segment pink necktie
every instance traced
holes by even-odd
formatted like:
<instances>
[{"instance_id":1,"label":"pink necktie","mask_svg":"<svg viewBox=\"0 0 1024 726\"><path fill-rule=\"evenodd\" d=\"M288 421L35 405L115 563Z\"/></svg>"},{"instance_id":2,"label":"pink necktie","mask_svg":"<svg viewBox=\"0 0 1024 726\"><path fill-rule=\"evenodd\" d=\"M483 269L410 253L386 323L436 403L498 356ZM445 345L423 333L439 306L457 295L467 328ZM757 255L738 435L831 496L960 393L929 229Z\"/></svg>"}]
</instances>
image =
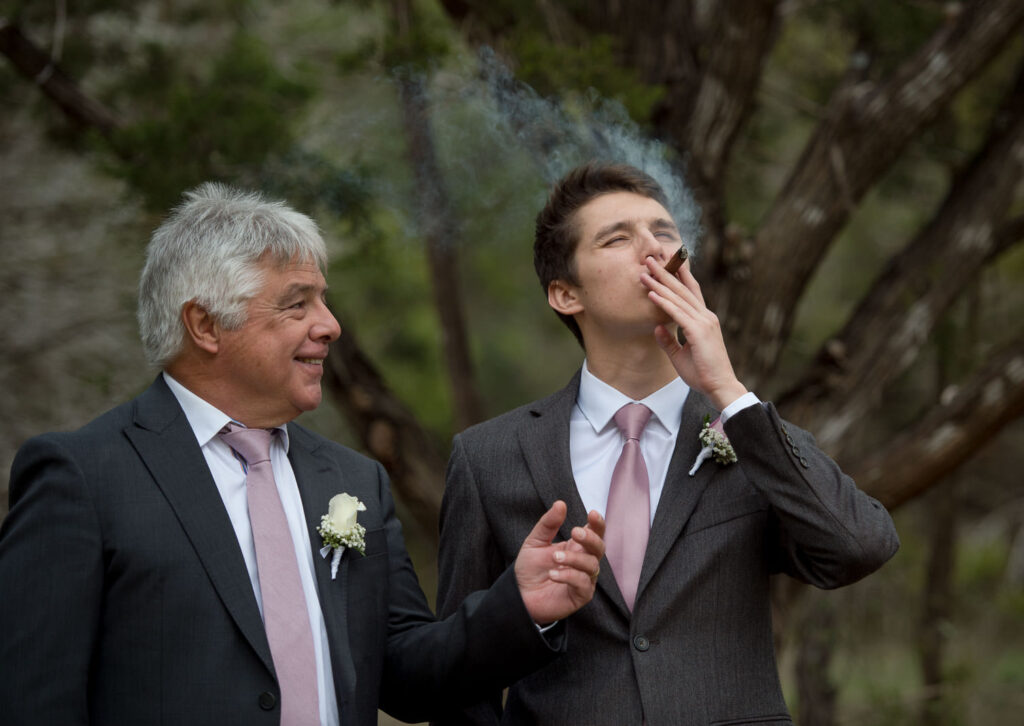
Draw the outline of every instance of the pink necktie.
<instances>
[{"instance_id":1,"label":"pink necktie","mask_svg":"<svg viewBox=\"0 0 1024 726\"><path fill-rule=\"evenodd\" d=\"M281 692L281 726L317 726L320 722L315 651L305 597L300 578L296 552L274 478L270 455L270 445L273 432L265 429L248 429L230 423L219 436L245 461L248 507L256 554L265 628Z\"/></svg>"},{"instance_id":2,"label":"pink necktie","mask_svg":"<svg viewBox=\"0 0 1024 726\"><path fill-rule=\"evenodd\" d=\"M638 440L652 413L644 404L629 403L620 408L613 419L625 438L623 449L613 471L606 511L606 554L627 605L632 611L635 599L650 528L650 494L648 473Z\"/></svg>"}]
</instances>

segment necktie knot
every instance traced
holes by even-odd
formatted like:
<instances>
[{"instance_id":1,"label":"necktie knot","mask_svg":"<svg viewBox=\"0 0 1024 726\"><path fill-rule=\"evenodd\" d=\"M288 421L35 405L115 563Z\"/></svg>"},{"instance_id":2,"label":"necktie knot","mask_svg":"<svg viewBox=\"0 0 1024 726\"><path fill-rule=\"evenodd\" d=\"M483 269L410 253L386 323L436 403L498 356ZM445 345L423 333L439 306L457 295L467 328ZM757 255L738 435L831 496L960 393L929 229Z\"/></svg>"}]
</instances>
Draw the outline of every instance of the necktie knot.
<instances>
[{"instance_id":1,"label":"necktie knot","mask_svg":"<svg viewBox=\"0 0 1024 726\"><path fill-rule=\"evenodd\" d=\"M273 434L272 430L257 428L246 428L230 422L219 434L220 438L226 442L235 452L243 458L248 466L253 466L261 462L270 460L270 447Z\"/></svg>"},{"instance_id":2,"label":"necktie knot","mask_svg":"<svg viewBox=\"0 0 1024 726\"><path fill-rule=\"evenodd\" d=\"M646 405L635 403L628 403L623 406L614 414L613 418L617 426L627 440L633 439L638 440L653 413Z\"/></svg>"}]
</instances>

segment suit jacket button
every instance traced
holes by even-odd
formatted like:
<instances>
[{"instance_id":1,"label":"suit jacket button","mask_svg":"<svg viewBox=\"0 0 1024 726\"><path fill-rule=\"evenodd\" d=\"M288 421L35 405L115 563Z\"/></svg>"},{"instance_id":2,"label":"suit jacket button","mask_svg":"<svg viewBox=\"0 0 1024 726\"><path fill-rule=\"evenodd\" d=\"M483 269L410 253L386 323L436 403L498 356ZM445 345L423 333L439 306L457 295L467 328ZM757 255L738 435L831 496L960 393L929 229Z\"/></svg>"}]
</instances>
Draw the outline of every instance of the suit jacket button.
<instances>
[{"instance_id":1,"label":"suit jacket button","mask_svg":"<svg viewBox=\"0 0 1024 726\"><path fill-rule=\"evenodd\" d=\"M267 691L260 694L258 699L259 705L263 710L272 710L275 708L277 697L271 692Z\"/></svg>"},{"instance_id":2,"label":"suit jacket button","mask_svg":"<svg viewBox=\"0 0 1024 726\"><path fill-rule=\"evenodd\" d=\"M806 458L801 456L799 460L801 465L805 468L809 468L809 464Z\"/></svg>"},{"instance_id":3,"label":"suit jacket button","mask_svg":"<svg viewBox=\"0 0 1024 726\"><path fill-rule=\"evenodd\" d=\"M645 636L639 635L634 638L633 642L634 646L637 650L642 652L648 650L650 646L650 642Z\"/></svg>"}]
</instances>

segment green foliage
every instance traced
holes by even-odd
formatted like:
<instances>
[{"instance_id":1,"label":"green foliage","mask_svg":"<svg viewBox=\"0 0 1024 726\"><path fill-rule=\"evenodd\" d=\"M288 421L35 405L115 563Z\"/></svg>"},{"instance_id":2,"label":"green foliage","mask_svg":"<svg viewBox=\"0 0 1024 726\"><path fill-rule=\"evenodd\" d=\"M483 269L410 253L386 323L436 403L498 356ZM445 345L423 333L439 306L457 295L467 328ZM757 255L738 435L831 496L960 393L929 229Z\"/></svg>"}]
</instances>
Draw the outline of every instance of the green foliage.
<instances>
[{"instance_id":1,"label":"green foliage","mask_svg":"<svg viewBox=\"0 0 1024 726\"><path fill-rule=\"evenodd\" d=\"M315 218L342 220L358 232L366 231L371 234L376 232L373 220L374 199L371 190L370 170L358 165L343 167L324 155L296 146L268 160L258 172L258 180L255 185L272 197L290 200L290 204Z\"/></svg>"},{"instance_id":2,"label":"green foliage","mask_svg":"<svg viewBox=\"0 0 1024 726\"><path fill-rule=\"evenodd\" d=\"M1007 685L1018 688L1024 688L1024 651L1011 651L1003 654L999 657L994 667L995 676L998 680Z\"/></svg>"},{"instance_id":3,"label":"green foliage","mask_svg":"<svg viewBox=\"0 0 1024 726\"><path fill-rule=\"evenodd\" d=\"M556 96L567 92L594 89L604 98L613 99L623 104L633 120L642 121L649 118L654 107L665 93L662 87L643 83L636 72L620 63L621 49L617 40L611 36L602 34L590 36L577 45L553 43L538 33L523 29L510 37L510 45L518 62L517 77L545 96Z\"/></svg>"},{"instance_id":4,"label":"green foliage","mask_svg":"<svg viewBox=\"0 0 1024 726\"><path fill-rule=\"evenodd\" d=\"M921 47L945 19L945 4L940 2L920 2L916 0L899 0L879 3L868 0L839 0L834 2L813 3L808 6L807 15L816 25L841 28L844 34L848 35L870 64L870 75L875 78L885 77Z\"/></svg>"},{"instance_id":5,"label":"green foliage","mask_svg":"<svg viewBox=\"0 0 1024 726\"><path fill-rule=\"evenodd\" d=\"M960 587L979 593L992 593L1000 588L1008 557L1007 543L1001 538L991 538L974 543L962 551L957 564L957 580Z\"/></svg>"},{"instance_id":6,"label":"green foliage","mask_svg":"<svg viewBox=\"0 0 1024 726\"><path fill-rule=\"evenodd\" d=\"M410 16L407 26L402 27L400 32L392 32L382 37L382 61L385 67L391 69L401 69L405 72L422 72L428 70L442 60L453 50L450 39L451 29L445 18L439 13L436 4L418 3L410 2Z\"/></svg>"},{"instance_id":7,"label":"green foliage","mask_svg":"<svg viewBox=\"0 0 1024 726\"><path fill-rule=\"evenodd\" d=\"M293 142L292 122L312 93L310 85L287 77L280 72L262 43L243 32L237 32L213 62L208 74L194 75L181 71L167 50L150 45L146 69L125 79L124 92L136 99L139 115L116 133L110 143L116 157L110 163L111 172L127 180L139 192L152 210L166 209L178 200L182 191L206 180L230 180L262 164L271 155L289 149Z\"/></svg>"}]
</instances>

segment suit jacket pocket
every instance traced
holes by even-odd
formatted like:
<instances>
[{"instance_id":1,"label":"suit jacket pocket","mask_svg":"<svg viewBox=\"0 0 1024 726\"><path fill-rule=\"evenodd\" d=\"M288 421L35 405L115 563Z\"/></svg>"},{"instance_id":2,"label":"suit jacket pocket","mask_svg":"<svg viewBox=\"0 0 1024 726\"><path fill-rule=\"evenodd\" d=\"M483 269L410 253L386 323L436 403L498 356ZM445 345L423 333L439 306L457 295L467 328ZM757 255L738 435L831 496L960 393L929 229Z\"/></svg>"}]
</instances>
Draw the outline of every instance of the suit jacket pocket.
<instances>
[{"instance_id":1,"label":"suit jacket pocket","mask_svg":"<svg viewBox=\"0 0 1024 726\"><path fill-rule=\"evenodd\" d=\"M735 719L720 720L712 721L710 726L743 726L747 725L776 726L793 726L790 716L785 714L780 715L762 716L754 716Z\"/></svg>"},{"instance_id":2,"label":"suit jacket pocket","mask_svg":"<svg viewBox=\"0 0 1024 726\"><path fill-rule=\"evenodd\" d=\"M387 588L389 563L386 534L384 528L365 532L365 555L355 552L346 552L344 556L351 558L348 564L347 579L350 608L354 606L362 608L368 607L375 611L385 605L384 598Z\"/></svg>"},{"instance_id":3,"label":"suit jacket pocket","mask_svg":"<svg viewBox=\"0 0 1024 726\"><path fill-rule=\"evenodd\" d=\"M362 567L371 566L380 566L381 562L375 562L376 558L386 558L388 551L386 533L384 528L365 531L364 539L365 545L364 555L354 551L345 553L345 557L351 557L350 572L358 571L362 572Z\"/></svg>"},{"instance_id":4,"label":"suit jacket pocket","mask_svg":"<svg viewBox=\"0 0 1024 726\"><path fill-rule=\"evenodd\" d=\"M748 484L745 484L747 491L722 497L716 495L710 488L706 491L697 508L689 519L683 534L687 536L708 528L721 525L746 516L768 509L767 501Z\"/></svg>"}]
</instances>

